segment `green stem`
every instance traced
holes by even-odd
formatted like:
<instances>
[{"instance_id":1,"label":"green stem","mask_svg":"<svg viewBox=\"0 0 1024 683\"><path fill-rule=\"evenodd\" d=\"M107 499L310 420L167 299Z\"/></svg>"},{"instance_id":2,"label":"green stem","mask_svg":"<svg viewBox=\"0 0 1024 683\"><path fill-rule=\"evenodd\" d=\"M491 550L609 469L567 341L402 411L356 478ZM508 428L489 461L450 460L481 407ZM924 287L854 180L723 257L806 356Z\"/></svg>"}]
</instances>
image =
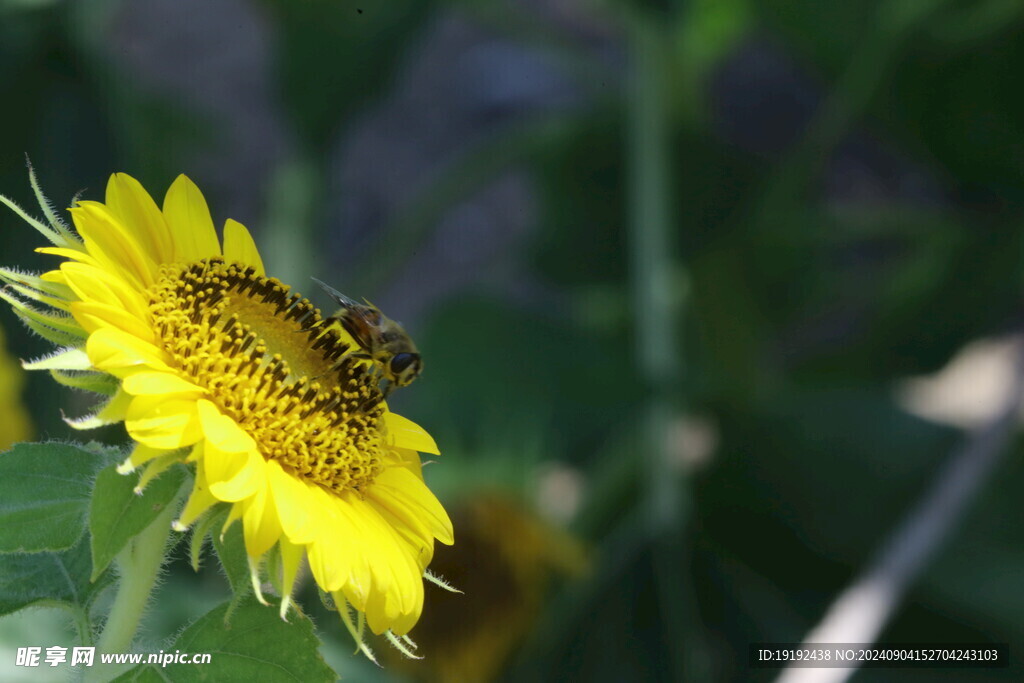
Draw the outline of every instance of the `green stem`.
<instances>
[{"instance_id":1,"label":"green stem","mask_svg":"<svg viewBox=\"0 0 1024 683\"><path fill-rule=\"evenodd\" d=\"M632 23L630 38L633 59L628 104L628 151L630 167L630 229L637 354L641 373L652 392L645 414L647 446L638 465L643 474L647 528L651 540L652 562L667 642L674 644L670 651L674 680L700 680L707 671L701 645L701 629L690 584L686 546L686 515L689 496L685 474L669 454L672 424L681 409L682 349L678 334L686 283L680 280L672 236L676 228L672 208L670 73L671 59L670 32L654 19L638 17Z\"/></svg>"},{"instance_id":2,"label":"green stem","mask_svg":"<svg viewBox=\"0 0 1024 683\"><path fill-rule=\"evenodd\" d=\"M261 235L267 247L264 251L267 271L284 282L291 283L301 291L306 291L310 285L308 278L321 265L313 245L315 238L314 226L319 222L315 208L322 190L318 184L323 176L309 159L300 155L282 164L274 173L267 199L265 225Z\"/></svg>"},{"instance_id":3,"label":"green stem","mask_svg":"<svg viewBox=\"0 0 1024 683\"><path fill-rule=\"evenodd\" d=\"M678 393L682 367L677 336L679 286L675 281L672 236L673 228L670 191L670 162L671 134L667 97L668 41L658 28L645 21L636 21L632 32L633 64L629 102L628 152L631 166L630 211L632 267L637 354L641 372L652 392L648 430L653 439L641 465L646 472L651 504L651 525L656 528L674 520L679 513L677 486L672 477L666 477L665 437L672 417L672 404Z\"/></svg>"},{"instance_id":4,"label":"green stem","mask_svg":"<svg viewBox=\"0 0 1024 683\"><path fill-rule=\"evenodd\" d=\"M74 617L76 626L78 631L80 643L84 647L89 647L93 645L93 633L87 610L84 608L77 606L72 610Z\"/></svg>"},{"instance_id":5,"label":"green stem","mask_svg":"<svg viewBox=\"0 0 1024 683\"><path fill-rule=\"evenodd\" d=\"M119 575L117 593L97 645L97 653L115 653L128 652L135 637L143 613L149 602L151 593L164 560L171 532L171 522L179 510L179 504L188 487L184 485L175 500L170 503L150 525L129 542L116 558ZM86 676L86 680L99 680L108 673L101 667L94 666Z\"/></svg>"}]
</instances>

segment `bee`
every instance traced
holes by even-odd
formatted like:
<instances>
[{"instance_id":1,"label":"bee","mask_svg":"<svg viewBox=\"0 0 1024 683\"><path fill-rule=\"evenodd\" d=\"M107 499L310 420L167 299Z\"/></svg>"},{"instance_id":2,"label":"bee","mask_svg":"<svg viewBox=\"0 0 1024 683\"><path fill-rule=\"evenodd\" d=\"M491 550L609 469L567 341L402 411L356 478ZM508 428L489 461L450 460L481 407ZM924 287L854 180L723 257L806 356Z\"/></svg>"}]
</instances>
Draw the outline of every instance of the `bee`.
<instances>
[{"instance_id":1,"label":"bee","mask_svg":"<svg viewBox=\"0 0 1024 683\"><path fill-rule=\"evenodd\" d=\"M368 302L362 304L355 302L318 279L312 278L342 308L323 322L337 321L351 336L362 349L354 357L373 361L378 366L383 377L389 382L384 392L385 398L395 387L405 387L414 381L422 372L422 359L416 345L400 324L385 316L379 309Z\"/></svg>"}]
</instances>

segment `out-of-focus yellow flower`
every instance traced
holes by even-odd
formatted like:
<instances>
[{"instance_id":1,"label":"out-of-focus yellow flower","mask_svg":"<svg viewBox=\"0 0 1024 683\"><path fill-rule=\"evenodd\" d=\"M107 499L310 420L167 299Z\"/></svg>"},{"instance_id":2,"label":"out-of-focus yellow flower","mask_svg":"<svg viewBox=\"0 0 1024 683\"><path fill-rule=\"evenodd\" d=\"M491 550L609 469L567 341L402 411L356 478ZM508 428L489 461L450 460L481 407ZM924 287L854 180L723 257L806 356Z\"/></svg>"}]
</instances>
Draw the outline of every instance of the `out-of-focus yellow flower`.
<instances>
[{"instance_id":1,"label":"out-of-focus yellow flower","mask_svg":"<svg viewBox=\"0 0 1024 683\"><path fill-rule=\"evenodd\" d=\"M503 494L479 494L453 510L452 516L459 529L459 543L450 548L440 548L430 569L462 593L453 593L428 584L425 603L427 607L414 635L426 655L422 661L404 665L396 658L393 663L415 679L451 683L469 681L481 683L494 679L515 649L536 624L553 578L559 576L578 576L587 569L586 553L578 540L536 516L515 500Z\"/></svg>"},{"instance_id":2,"label":"out-of-focus yellow flower","mask_svg":"<svg viewBox=\"0 0 1024 683\"><path fill-rule=\"evenodd\" d=\"M0 450L4 450L13 444L30 438L33 430L31 422L21 397L25 379L24 372L16 360L8 354L2 328L0 328L0 416Z\"/></svg>"},{"instance_id":3,"label":"out-of-focus yellow flower","mask_svg":"<svg viewBox=\"0 0 1024 683\"><path fill-rule=\"evenodd\" d=\"M122 421L137 444L121 471L144 467L140 487L177 461L196 464L194 488L176 526L182 530L219 502L229 504L228 525L240 519L258 597L260 560L271 550L279 551L286 595L280 606L283 618L301 561L305 557L318 586L333 596L343 620L368 656L362 635L365 624L403 649L412 645L401 639L419 619L423 605L423 575L433 556L434 540L453 543L450 518L423 481L418 452L438 453L434 440L416 424L389 411L370 363L350 353L356 345L340 326L327 324L310 302L264 272L263 261L246 227L232 220L225 222L222 245L201 192L183 175L170 186L161 209L135 179L118 173L110 178L104 203L85 200L70 210L75 230L64 224L41 199L49 226L20 214L55 245L38 251L64 259L58 269L37 276L1 269L0 275L22 299L7 298L26 323L64 348L28 367L50 370L63 383L107 393L110 400L93 416L69 422L82 429Z\"/></svg>"}]
</instances>

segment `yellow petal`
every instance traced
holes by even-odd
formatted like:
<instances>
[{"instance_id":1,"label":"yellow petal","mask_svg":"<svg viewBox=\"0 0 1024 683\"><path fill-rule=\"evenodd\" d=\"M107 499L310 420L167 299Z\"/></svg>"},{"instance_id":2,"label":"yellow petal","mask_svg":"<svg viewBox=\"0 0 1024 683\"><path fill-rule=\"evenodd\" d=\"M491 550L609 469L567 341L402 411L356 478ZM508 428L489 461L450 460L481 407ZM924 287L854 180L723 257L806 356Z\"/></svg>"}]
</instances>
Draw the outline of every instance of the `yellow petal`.
<instances>
[{"instance_id":1,"label":"yellow petal","mask_svg":"<svg viewBox=\"0 0 1024 683\"><path fill-rule=\"evenodd\" d=\"M124 308L94 301L79 301L70 303L70 310L75 319L85 331L90 333L104 327L114 327L142 340L151 343L155 343L156 339L153 329L146 322L127 312Z\"/></svg>"},{"instance_id":2,"label":"yellow petal","mask_svg":"<svg viewBox=\"0 0 1024 683\"><path fill-rule=\"evenodd\" d=\"M451 520L441 504L423 481L404 468L391 467L382 471L368 489L367 494L389 508L399 517L410 516L427 524L436 538L447 545L453 544L453 530Z\"/></svg>"},{"instance_id":3,"label":"yellow petal","mask_svg":"<svg viewBox=\"0 0 1024 683\"><path fill-rule=\"evenodd\" d=\"M109 209L119 221L133 232L140 243L144 245L157 264L173 262L173 245L168 227L163 215L152 198L137 180L125 173L116 173L110 177L106 190L106 203Z\"/></svg>"},{"instance_id":4,"label":"yellow petal","mask_svg":"<svg viewBox=\"0 0 1024 683\"><path fill-rule=\"evenodd\" d=\"M421 572L426 570L434 556L434 536L429 527L420 519L409 513L409 510L399 511L404 515L400 517L392 512L391 508L387 507L377 500L368 496L367 500L371 504L407 547L411 555L415 560L420 568Z\"/></svg>"},{"instance_id":5,"label":"yellow petal","mask_svg":"<svg viewBox=\"0 0 1024 683\"><path fill-rule=\"evenodd\" d=\"M292 543L286 537L282 537L279 544L282 564L282 589L284 593L282 598L279 612L281 619L286 619L287 610L290 603L304 551L303 546Z\"/></svg>"},{"instance_id":6,"label":"yellow petal","mask_svg":"<svg viewBox=\"0 0 1024 683\"><path fill-rule=\"evenodd\" d=\"M192 445L202 438L202 431L196 408L195 400L142 395L134 397L128 409L125 423L128 433L135 441L157 449L170 450Z\"/></svg>"},{"instance_id":7,"label":"yellow petal","mask_svg":"<svg viewBox=\"0 0 1024 683\"><path fill-rule=\"evenodd\" d=\"M395 583L392 589L377 595L367 605L367 622L374 631L379 634L388 629L395 635L404 635L409 632L421 616L423 605L423 587L422 572L413 564L407 562L403 565L396 566L397 572L403 574L403 578Z\"/></svg>"},{"instance_id":8,"label":"yellow petal","mask_svg":"<svg viewBox=\"0 0 1024 683\"><path fill-rule=\"evenodd\" d=\"M60 273L64 276L66 283L80 300L97 302L120 307L141 320L145 320L149 318L148 304L143 298L138 289L134 288L123 280L100 268L77 262L66 262L61 265Z\"/></svg>"},{"instance_id":9,"label":"yellow petal","mask_svg":"<svg viewBox=\"0 0 1024 683\"><path fill-rule=\"evenodd\" d=\"M421 452L439 455L440 453L434 439L421 427L410 420L394 413L386 412L384 416L384 420L390 442L394 447L411 449Z\"/></svg>"},{"instance_id":10,"label":"yellow petal","mask_svg":"<svg viewBox=\"0 0 1024 683\"><path fill-rule=\"evenodd\" d=\"M212 494L221 500L232 502L239 501L250 497L267 487L266 464L259 452L255 441L231 418L221 413L215 405L208 400L200 399L197 406L198 413L206 441L204 459L204 465Z\"/></svg>"},{"instance_id":11,"label":"yellow petal","mask_svg":"<svg viewBox=\"0 0 1024 683\"><path fill-rule=\"evenodd\" d=\"M58 270L48 271L39 276L43 281L66 285L67 283L67 279L64 274Z\"/></svg>"},{"instance_id":12,"label":"yellow petal","mask_svg":"<svg viewBox=\"0 0 1024 683\"><path fill-rule=\"evenodd\" d=\"M276 461L270 460L267 464L268 479L285 535L293 543L306 545L316 538L315 524L317 516L317 510L311 505L313 498L308 485L285 472Z\"/></svg>"},{"instance_id":13,"label":"yellow petal","mask_svg":"<svg viewBox=\"0 0 1024 683\"><path fill-rule=\"evenodd\" d=\"M114 217L103 203L87 201L70 210L77 231L82 237L90 255L113 272L128 276L144 288L152 285L158 274L157 266L151 252L145 249L133 232Z\"/></svg>"},{"instance_id":14,"label":"yellow petal","mask_svg":"<svg viewBox=\"0 0 1024 683\"><path fill-rule=\"evenodd\" d=\"M155 458L170 452L162 449L154 449L141 444L136 444L131 454L122 465L118 466L118 472L122 474L126 474L138 467Z\"/></svg>"},{"instance_id":15,"label":"yellow petal","mask_svg":"<svg viewBox=\"0 0 1024 683\"><path fill-rule=\"evenodd\" d=\"M423 592L422 571L405 544L399 539L392 528L365 502L355 499L351 503L359 510L359 517L373 526L375 542L372 549L374 556L371 562L374 584L366 604L367 623L374 632L379 634L390 628L398 634L400 629L409 628L414 624L422 608Z\"/></svg>"},{"instance_id":16,"label":"yellow petal","mask_svg":"<svg viewBox=\"0 0 1024 683\"><path fill-rule=\"evenodd\" d=\"M402 467L408 470L421 480L423 479L422 470L423 466L419 452L411 449L403 448L393 448L385 452L385 459L389 464Z\"/></svg>"},{"instance_id":17,"label":"yellow petal","mask_svg":"<svg viewBox=\"0 0 1024 683\"><path fill-rule=\"evenodd\" d=\"M249 461L245 452L228 452L217 448L208 442L204 442L203 455L203 462L208 482L215 484L233 480Z\"/></svg>"},{"instance_id":18,"label":"yellow petal","mask_svg":"<svg viewBox=\"0 0 1024 683\"><path fill-rule=\"evenodd\" d=\"M250 499L255 495L260 495L268 489L267 474L267 463L257 451L234 453L221 451L207 441L204 456L209 484L210 492L221 501L234 502Z\"/></svg>"},{"instance_id":19,"label":"yellow petal","mask_svg":"<svg viewBox=\"0 0 1024 683\"><path fill-rule=\"evenodd\" d=\"M197 186L184 175L179 175L167 192L163 206L163 213L170 230L173 241L176 261L193 262L221 254L219 243L206 201Z\"/></svg>"},{"instance_id":20,"label":"yellow petal","mask_svg":"<svg viewBox=\"0 0 1024 683\"><path fill-rule=\"evenodd\" d=\"M398 615L391 623L390 629L393 634L397 636L403 636L409 633L418 621L422 613L423 605L422 599L413 602L414 608L407 612Z\"/></svg>"},{"instance_id":21,"label":"yellow petal","mask_svg":"<svg viewBox=\"0 0 1024 683\"><path fill-rule=\"evenodd\" d=\"M360 551L365 557L371 573L371 589L368 597L372 598L375 592L387 592L396 580L395 567L404 562L402 550L398 546L398 539L374 507L357 495L344 494L336 499L340 502L336 506L343 514L347 514L365 538Z\"/></svg>"},{"instance_id":22,"label":"yellow petal","mask_svg":"<svg viewBox=\"0 0 1024 683\"><path fill-rule=\"evenodd\" d=\"M391 628L397 634L402 629L409 629L416 623L423 606L423 568L417 560L418 549L404 542L399 534L371 504L355 497L348 501L357 512L359 519L371 525L374 543L364 550L372 554L370 562L373 573L373 587L366 605L367 621L372 631L379 634Z\"/></svg>"},{"instance_id":23,"label":"yellow petal","mask_svg":"<svg viewBox=\"0 0 1024 683\"><path fill-rule=\"evenodd\" d=\"M181 514L174 524L175 528L181 531L188 527L208 509L219 502L209 491L203 468L202 458L199 458L196 477L191 494ZM202 450L201 441L193 450Z\"/></svg>"},{"instance_id":24,"label":"yellow petal","mask_svg":"<svg viewBox=\"0 0 1024 683\"><path fill-rule=\"evenodd\" d=\"M231 418L221 413L213 403L201 398L198 403L198 411L204 434L208 442L224 452L235 453L253 451L258 450L255 441Z\"/></svg>"},{"instance_id":25,"label":"yellow petal","mask_svg":"<svg viewBox=\"0 0 1024 683\"><path fill-rule=\"evenodd\" d=\"M86 341L86 351L94 367L119 377L124 377L143 368L172 372L166 362L166 353L153 345L129 334L113 328L101 328L92 333Z\"/></svg>"},{"instance_id":26,"label":"yellow petal","mask_svg":"<svg viewBox=\"0 0 1024 683\"><path fill-rule=\"evenodd\" d=\"M243 532L247 554L253 558L262 556L267 551L277 542L281 535L281 528L274 501L267 488L263 487L253 496L243 503Z\"/></svg>"},{"instance_id":27,"label":"yellow petal","mask_svg":"<svg viewBox=\"0 0 1024 683\"><path fill-rule=\"evenodd\" d=\"M198 398L199 395L207 393L205 389L173 373L165 372L141 371L128 376L123 380L122 385L127 392L133 395L175 395L179 398Z\"/></svg>"},{"instance_id":28,"label":"yellow petal","mask_svg":"<svg viewBox=\"0 0 1024 683\"><path fill-rule=\"evenodd\" d=\"M311 572L319 585L326 591L331 592L348 585L358 597L352 602L358 606L364 605L371 581L369 568L361 549L367 540L349 515L341 513L336 497L319 487L310 487L314 508L320 511L315 527L318 537L307 549Z\"/></svg>"},{"instance_id":29,"label":"yellow petal","mask_svg":"<svg viewBox=\"0 0 1024 683\"><path fill-rule=\"evenodd\" d=\"M97 267L102 267L100 263L92 256L86 252L68 248L56 247L41 247L35 249L36 252L41 253L60 256L67 259L84 263Z\"/></svg>"},{"instance_id":30,"label":"yellow petal","mask_svg":"<svg viewBox=\"0 0 1024 683\"><path fill-rule=\"evenodd\" d=\"M225 224L224 231L224 256L227 263L240 263L256 267L256 274L260 276L266 276L262 260L251 235L245 226L232 219L228 219Z\"/></svg>"},{"instance_id":31,"label":"yellow petal","mask_svg":"<svg viewBox=\"0 0 1024 683\"><path fill-rule=\"evenodd\" d=\"M233 523L241 519L243 512L243 507L240 505L231 505L229 508L229 512L222 527L221 534L222 539L225 534Z\"/></svg>"}]
</instances>

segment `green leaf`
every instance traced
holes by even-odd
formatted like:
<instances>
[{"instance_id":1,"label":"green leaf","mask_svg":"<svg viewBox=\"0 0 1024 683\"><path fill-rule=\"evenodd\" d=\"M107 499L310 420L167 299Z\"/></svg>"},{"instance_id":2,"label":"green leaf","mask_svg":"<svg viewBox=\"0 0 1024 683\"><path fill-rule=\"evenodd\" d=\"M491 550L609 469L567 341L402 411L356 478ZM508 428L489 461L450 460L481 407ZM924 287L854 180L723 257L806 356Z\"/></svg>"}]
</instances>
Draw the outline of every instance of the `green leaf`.
<instances>
[{"instance_id":1,"label":"green leaf","mask_svg":"<svg viewBox=\"0 0 1024 683\"><path fill-rule=\"evenodd\" d=\"M139 478L137 474L119 475L114 465L104 469L97 478L90 513L91 548L94 568L93 573L94 577L104 570L130 539L146 528L174 498L181 486L185 476L185 468L175 467L165 472L149 484L141 495L133 493Z\"/></svg>"},{"instance_id":2,"label":"green leaf","mask_svg":"<svg viewBox=\"0 0 1024 683\"><path fill-rule=\"evenodd\" d=\"M218 518L211 531L211 536L216 551L232 589L236 596L245 596L251 591L251 584L247 557L242 534L242 525L238 523L232 524L221 538L221 530L227 515L227 509Z\"/></svg>"},{"instance_id":3,"label":"green leaf","mask_svg":"<svg viewBox=\"0 0 1024 683\"><path fill-rule=\"evenodd\" d=\"M114 680L124 683L128 681L236 681L255 680L334 681L338 678L319 654L320 642L314 633L312 623L305 617L293 615L290 623L282 621L274 608L261 605L252 597L242 602L233 613L229 627L224 627L224 619L230 604L222 605L208 613L187 629L163 651L170 653L210 653L211 661L206 664L169 664L165 667L153 664L141 665Z\"/></svg>"},{"instance_id":4,"label":"green leaf","mask_svg":"<svg viewBox=\"0 0 1024 683\"><path fill-rule=\"evenodd\" d=\"M75 544L84 530L92 479L97 463L97 456L74 446L56 443L20 444L0 456L0 552L31 552L64 550Z\"/></svg>"},{"instance_id":5,"label":"green leaf","mask_svg":"<svg viewBox=\"0 0 1024 683\"><path fill-rule=\"evenodd\" d=\"M83 535L73 547L60 552L46 552L27 554L0 554L0 615L8 614L37 603L63 603L84 607L108 584L112 577L108 572L98 582L90 583L91 563L88 540Z\"/></svg>"}]
</instances>

